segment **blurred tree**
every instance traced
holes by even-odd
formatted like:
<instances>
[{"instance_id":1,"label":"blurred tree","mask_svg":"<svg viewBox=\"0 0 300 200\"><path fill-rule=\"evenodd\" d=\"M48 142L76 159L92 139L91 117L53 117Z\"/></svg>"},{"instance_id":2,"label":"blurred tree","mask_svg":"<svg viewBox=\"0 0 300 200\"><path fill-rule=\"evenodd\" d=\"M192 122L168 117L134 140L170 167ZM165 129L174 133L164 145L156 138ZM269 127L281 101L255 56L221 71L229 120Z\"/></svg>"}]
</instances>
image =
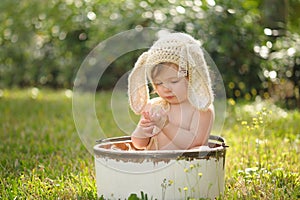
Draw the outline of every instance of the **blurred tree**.
<instances>
[{"instance_id":1,"label":"blurred tree","mask_svg":"<svg viewBox=\"0 0 300 200\"><path fill-rule=\"evenodd\" d=\"M254 99L259 95L264 98L272 98L286 101L289 107L299 106L299 76L300 51L299 46L300 4L299 0L171 0L166 1L148 0L139 1L131 0L50 0L46 2L35 0L2 0L0 6L0 88L15 86L38 86L63 87L72 88L75 74L85 56L100 42L122 31L139 27L148 27L152 26L187 32L200 40L205 48L212 57L222 74L226 89L227 97L236 98ZM131 69L140 52L134 52L126 55L111 64L115 66L106 72L101 83L102 89L109 89L120 76Z\"/></svg>"},{"instance_id":2,"label":"blurred tree","mask_svg":"<svg viewBox=\"0 0 300 200\"><path fill-rule=\"evenodd\" d=\"M286 0L282 1L270 0L265 0L264 9L264 21L263 26L265 27L264 32L267 37L262 46L256 46L257 52L259 56L264 58L260 64L262 73L262 84L266 89L264 96L271 96L273 100L277 101L284 102L286 107L291 108L300 107L299 89L300 83L300 50L299 46L300 38L300 31L299 27L300 23L299 13L300 9L300 2L296 0ZM263 57L262 55L262 51L266 51Z\"/></svg>"},{"instance_id":3,"label":"blurred tree","mask_svg":"<svg viewBox=\"0 0 300 200\"><path fill-rule=\"evenodd\" d=\"M92 1L54 0L41 3L39 0L26 0L22 1L18 0L3 0L0 5L0 19L1 23L0 28L0 42L1 46L0 55L0 87L15 86L23 86L45 85L53 87L72 87L74 76L81 62L86 55L97 43L108 36L107 31L115 29L106 22L109 22L109 14L107 8L112 8L115 2L101 1ZM103 23L100 18L96 13L106 19Z\"/></svg>"}]
</instances>

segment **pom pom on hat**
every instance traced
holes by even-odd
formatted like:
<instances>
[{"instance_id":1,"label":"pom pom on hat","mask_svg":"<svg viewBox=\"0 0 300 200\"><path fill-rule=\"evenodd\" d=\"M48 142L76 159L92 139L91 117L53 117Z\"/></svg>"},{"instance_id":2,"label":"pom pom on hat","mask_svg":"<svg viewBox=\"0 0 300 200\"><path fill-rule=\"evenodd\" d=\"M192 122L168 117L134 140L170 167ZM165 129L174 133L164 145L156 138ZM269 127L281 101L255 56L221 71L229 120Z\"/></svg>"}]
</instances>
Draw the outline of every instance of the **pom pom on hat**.
<instances>
[{"instance_id":1,"label":"pom pom on hat","mask_svg":"<svg viewBox=\"0 0 300 200\"><path fill-rule=\"evenodd\" d=\"M152 81L151 73L155 65L165 62L177 64L179 68L178 73L179 76L188 76L189 83L188 86L188 99L194 107L200 110L207 110L214 98L209 74L207 65L201 48L199 42L189 35L182 33L169 33L158 39L149 50L141 55L137 61L129 77L128 82L129 83L128 88L129 102L132 110L137 114L141 113L149 100L149 90L147 86L147 78Z\"/></svg>"}]
</instances>

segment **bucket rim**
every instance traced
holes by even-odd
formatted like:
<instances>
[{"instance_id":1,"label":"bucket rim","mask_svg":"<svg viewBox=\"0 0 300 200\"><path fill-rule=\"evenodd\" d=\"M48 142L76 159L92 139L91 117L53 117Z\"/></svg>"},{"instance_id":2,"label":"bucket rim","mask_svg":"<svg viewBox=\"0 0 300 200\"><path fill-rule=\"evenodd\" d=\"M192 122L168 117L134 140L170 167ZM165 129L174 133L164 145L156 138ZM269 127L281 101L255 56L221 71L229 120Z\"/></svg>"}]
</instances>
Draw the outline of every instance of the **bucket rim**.
<instances>
[{"instance_id":1,"label":"bucket rim","mask_svg":"<svg viewBox=\"0 0 300 200\"><path fill-rule=\"evenodd\" d=\"M105 145L111 145L119 143L131 143L131 136L126 136L114 137L102 139L96 141L96 145L94 147L94 153L96 157L103 157L126 158L131 158L135 159L142 158L150 158L161 159L168 158L177 159L182 157L185 158L208 158L212 156L215 157L225 157L226 148L229 147L225 144L225 140L222 136L210 135L209 139L209 143L217 145L217 147L211 148L207 148L203 149L199 148L184 150L138 150L134 151L116 150L109 148L104 148Z\"/></svg>"}]
</instances>

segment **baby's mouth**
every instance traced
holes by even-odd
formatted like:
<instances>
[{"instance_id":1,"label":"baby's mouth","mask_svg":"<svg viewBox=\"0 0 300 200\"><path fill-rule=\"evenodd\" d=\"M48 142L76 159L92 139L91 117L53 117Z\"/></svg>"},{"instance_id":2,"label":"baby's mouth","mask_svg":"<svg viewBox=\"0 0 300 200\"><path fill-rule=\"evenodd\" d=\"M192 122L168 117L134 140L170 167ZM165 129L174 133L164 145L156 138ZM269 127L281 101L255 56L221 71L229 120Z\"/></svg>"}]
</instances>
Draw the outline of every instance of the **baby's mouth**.
<instances>
[{"instance_id":1,"label":"baby's mouth","mask_svg":"<svg viewBox=\"0 0 300 200\"><path fill-rule=\"evenodd\" d=\"M176 96L167 96L164 98L169 99L171 99L175 97Z\"/></svg>"}]
</instances>

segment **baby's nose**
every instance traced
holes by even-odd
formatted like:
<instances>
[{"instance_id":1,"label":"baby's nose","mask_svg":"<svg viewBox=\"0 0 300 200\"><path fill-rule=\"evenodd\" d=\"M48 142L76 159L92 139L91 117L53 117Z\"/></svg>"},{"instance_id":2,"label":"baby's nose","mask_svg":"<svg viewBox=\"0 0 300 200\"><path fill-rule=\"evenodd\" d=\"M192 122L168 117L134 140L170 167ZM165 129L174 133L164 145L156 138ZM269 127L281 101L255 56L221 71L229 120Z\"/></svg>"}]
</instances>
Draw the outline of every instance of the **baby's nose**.
<instances>
[{"instance_id":1,"label":"baby's nose","mask_svg":"<svg viewBox=\"0 0 300 200\"><path fill-rule=\"evenodd\" d=\"M171 90L171 86L170 88L169 84L165 83L164 85L163 83L163 89L166 91L170 91Z\"/></svg>"}]
</instances>

